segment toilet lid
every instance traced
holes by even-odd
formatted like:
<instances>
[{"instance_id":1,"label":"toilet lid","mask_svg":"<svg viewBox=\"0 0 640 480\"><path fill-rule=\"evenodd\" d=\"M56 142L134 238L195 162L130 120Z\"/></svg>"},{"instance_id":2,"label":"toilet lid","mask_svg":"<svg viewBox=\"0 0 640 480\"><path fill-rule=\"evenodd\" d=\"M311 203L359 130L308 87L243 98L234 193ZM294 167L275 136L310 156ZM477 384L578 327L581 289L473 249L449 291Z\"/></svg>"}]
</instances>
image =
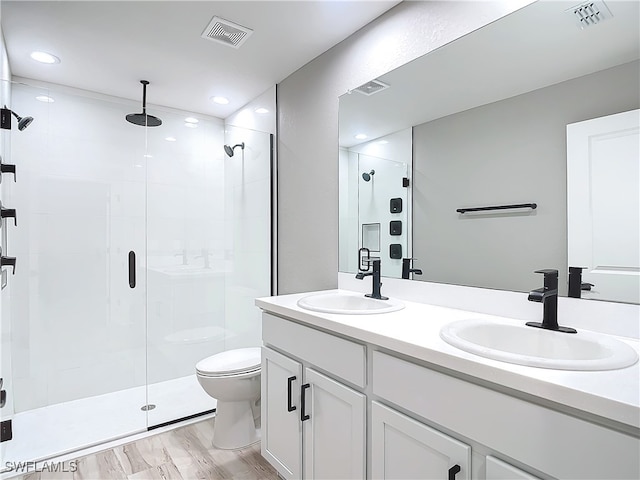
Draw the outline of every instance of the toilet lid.
<instances>
[{"instance_id":1,"label":"toilet lid","mask_svg":"<svg viewBox=\"0 0 640 480\"><path fill-rule=\"evenodd\" d=\"M261 351L260 347L236 349L222 352L199 361L196 365L196 371L204 375L225 375L241 373L251 371L260 367L261 363Z\"/></svg>"}]
</instances>

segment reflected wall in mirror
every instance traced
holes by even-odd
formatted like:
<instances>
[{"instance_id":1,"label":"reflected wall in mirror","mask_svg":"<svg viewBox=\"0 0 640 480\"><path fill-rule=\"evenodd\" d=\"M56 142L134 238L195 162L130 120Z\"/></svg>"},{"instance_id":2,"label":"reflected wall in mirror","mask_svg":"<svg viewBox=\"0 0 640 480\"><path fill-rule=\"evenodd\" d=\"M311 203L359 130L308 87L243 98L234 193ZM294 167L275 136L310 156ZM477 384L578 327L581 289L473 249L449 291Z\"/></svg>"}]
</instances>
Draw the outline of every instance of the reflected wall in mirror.
<instances>
[{"instance_id":1,"label":"reflected wall in mirror","mask_svg":"<svg viewBox=\"0 0 640 480\"><path fill-rule=\"evenodd\" d=\"M340 96L340 148L355 148L354 134L364 131L373 139L411 126L413 130L412 250L416 267L423 271L420 280L526 292L542 285L534 270L552 267L560 271L560 295L567 295L568 266L567 235L567 125L636 109L640 107L639 2L606 1L610 18L581 30L569 10L571 2L537 2L377 79L390 87L370 96L352 94ZM537 203L537 209L458 214L457 208L526 203ZM613 297L598 291L597 280L588 298L638 303L638 299ZM639 278L639 265L623 265L628 275ZM356 272L341 262L341 271Z\"/></svg>"},{"instance_id":2,"label":"reflected wall in mirror","mask_svg":"<svg viewBox=\"0 0 640 480\"><path fill-rule=\"evenodd\" d=\"M368 249L371 257L381 259L381 271L384 276L401 278L402 257L410 257L411 245L411 214L412 206L410 190L412 170L411 166L412 132L410 128L351 147L341 147L339 161L339 187L340 222L339 271L358 272L358 250L363 247Z\"/></svg>"}]
</instances>

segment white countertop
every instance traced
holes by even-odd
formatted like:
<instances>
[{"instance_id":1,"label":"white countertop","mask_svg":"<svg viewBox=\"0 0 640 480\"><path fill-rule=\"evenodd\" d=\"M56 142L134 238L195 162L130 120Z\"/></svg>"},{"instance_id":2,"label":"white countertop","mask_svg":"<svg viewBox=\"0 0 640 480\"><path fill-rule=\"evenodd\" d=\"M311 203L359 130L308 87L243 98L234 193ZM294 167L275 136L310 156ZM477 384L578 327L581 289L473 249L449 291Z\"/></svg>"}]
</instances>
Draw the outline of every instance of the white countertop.
<instances>
[{"instance_id":1,"label":"white countertop","mask_svg":"<svg viewBox=\"0 0 640 480\"><path fill-rule=\"evenodd\" d=\"M306 310L297 306L297 301L307 295L330 292L355 293L342 290L321 291L261 298L256 299L256 305L265 311L294 319L304 324L317 327L353 338L358 341L372 344L464 374L612 420L640 429L640 362L623 369L603 371L566 371L524 366L497 361L462 351L448 344L439 337L440 328L452 321L473 318L478 318L517 322L517 320L491 315L401 300L405 305L404 309L394 312L382 314L356 315L328 314ZM640 343L635 339L624 337L614 337L634 347L640 353Z\"/></svg>"}]
</instances>

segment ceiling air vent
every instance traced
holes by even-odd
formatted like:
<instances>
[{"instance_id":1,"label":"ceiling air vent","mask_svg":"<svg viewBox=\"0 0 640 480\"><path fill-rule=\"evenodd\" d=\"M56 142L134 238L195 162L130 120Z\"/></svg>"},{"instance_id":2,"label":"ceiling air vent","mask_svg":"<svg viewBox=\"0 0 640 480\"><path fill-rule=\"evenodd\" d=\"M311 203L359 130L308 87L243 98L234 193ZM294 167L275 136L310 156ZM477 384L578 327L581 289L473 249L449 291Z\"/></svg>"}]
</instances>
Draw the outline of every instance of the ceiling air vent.
<instances>
[{"instance_id":1,"label":"ceiling air vent","mask_svg":"<svg viewBox=\"0 0 640 480\"><path fill-rule=\"evenodd\" d=\"M595 25L613 16L608 8L603 1L598 0L596 1L590 1L575 6L567 10L566 11L574 16L574 18L578 26L582 29Z\"/></svg>"},{"instance_id":2,"label":"ceiling air vent","mask_svg":"<svg viewBox=\"0 0 640 480\"><path fill-rule=\"evenodd\" d=\"M365 95L372 95L381 91L389 87L389 85L382 82L378 80L372 80L352 90Z\"/></svg>"},{"instance_id":3,"label":"ceiling air vent","mask_svg":"<svg viewBox=\"0 0 640 480\"><path fill-rule=\"evenodd\" d=\"M216 16L214 16L209 24L203 32L201 36L203 38L218 42L231 47L238 48L244 43L253 32L251 29L234 23Z\"/></svg>"}]
</instances>

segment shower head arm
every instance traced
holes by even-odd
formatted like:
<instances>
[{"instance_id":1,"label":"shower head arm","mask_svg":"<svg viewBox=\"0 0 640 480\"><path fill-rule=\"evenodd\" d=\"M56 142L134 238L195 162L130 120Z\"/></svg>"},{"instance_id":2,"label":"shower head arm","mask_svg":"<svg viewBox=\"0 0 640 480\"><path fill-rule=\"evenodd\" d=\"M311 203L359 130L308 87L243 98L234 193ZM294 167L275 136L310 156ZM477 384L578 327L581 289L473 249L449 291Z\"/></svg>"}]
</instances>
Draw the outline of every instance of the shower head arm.
<instances>
[{"instance_id":1,"label":"shower head arm","mask_svg":"<svg viewBox=\"0 0 640 480\"><path fill-rule=\"evenodd\" d=\"M143 86L143 92L142 109L142 113L145 114L146 114L146 87L149 83L149 82L145 80L141 80L140 82Z\"/></svg>"}]
</instances>

